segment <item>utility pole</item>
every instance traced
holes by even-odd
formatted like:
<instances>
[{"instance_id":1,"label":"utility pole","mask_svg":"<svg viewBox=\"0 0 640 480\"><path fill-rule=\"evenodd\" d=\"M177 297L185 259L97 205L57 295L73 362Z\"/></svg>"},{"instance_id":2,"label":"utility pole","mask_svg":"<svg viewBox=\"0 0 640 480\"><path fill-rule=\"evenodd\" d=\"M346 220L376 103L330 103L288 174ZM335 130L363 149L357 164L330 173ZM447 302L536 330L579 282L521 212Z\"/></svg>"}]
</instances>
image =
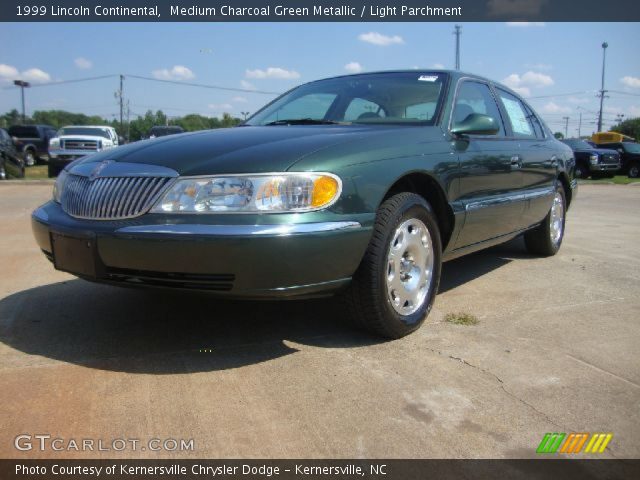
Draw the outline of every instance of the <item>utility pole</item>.
<instances>
[{"instance_id":1,"label":"utility pole","mask_svg":"<svg viewBox=\"0 0 640 480\"><path fill-rule=\"evenodd\" d=\"M581 136L581 130L582 118L582 114L580 111L579 116L578 134L578 138L582 137Z\"/></svg>"},{"instance_id":2,"label":"utility pole","mask_svg":"<svg viewBox=\"0 0 640 480\"><path fill-rule=\"evenodd\" d=\"M124 111L123 87L123 85L124 77L121 73L120 78L120 87L119 94L120 116L120 122L121 130L123 133L124 129L123 117Z\"/></svg>"},{"instance_id":3,"label":"utility pole","mask_svg":"<svg viewBox=\"0 0 640 480\"><path fill-rule=\"evenodd\" d=\"M569 118L570 117L566 116L562 119L565 120L565 138L569 137L568 136L568 126Z\"/></svg>"},{"instance_id":4,"label":"utility pole","mask_svg":"<svg viewBox=\"0 0 640 480\"><path fill-rule=\"evenodd\" d=\"M600 107L598 116L598 120L597 131L600 132L602 128L602 124L603 104L606 90L605 89L605 72L606 50L608 46L607 41L602 43L603 54L602 71L602 75L600 95Z\"/></svg>"},{"instance_id":5,"label":"utility pole","mask_svg":"<svg viewBox=\"0 0 640 480\"><path fill-rule=\"evenodd\" d=\"M248 116L250 112L243 112L245 111L241 112L240 111L241 115L243 115L245 122L247 118L247 116Z\"/></svg>"},{"instance_id":6,"label":"utility pole","mask_svg":"<svg viewBox=\"0 0 640 480\"><path fill-rule=\"evenodd\" d=\"M461 26L459 25L455 25L455 31L453 32L456 37L455 61L455 68L456 70L460 70L460 44Z\"/></svg>"},{"instance_id":7,"label":"utility pole","mask_svg":"<svg viewBox=\"0 0 640 480\"><path fill-rule=\"evenodd\" d=\"M22 121L23 125L26 122L25 103L24 89L30 87L30 83L25 81L19 80L15 80L13 83L21 88L21 95L22 117Z\"/></svg>"}]
</instances>

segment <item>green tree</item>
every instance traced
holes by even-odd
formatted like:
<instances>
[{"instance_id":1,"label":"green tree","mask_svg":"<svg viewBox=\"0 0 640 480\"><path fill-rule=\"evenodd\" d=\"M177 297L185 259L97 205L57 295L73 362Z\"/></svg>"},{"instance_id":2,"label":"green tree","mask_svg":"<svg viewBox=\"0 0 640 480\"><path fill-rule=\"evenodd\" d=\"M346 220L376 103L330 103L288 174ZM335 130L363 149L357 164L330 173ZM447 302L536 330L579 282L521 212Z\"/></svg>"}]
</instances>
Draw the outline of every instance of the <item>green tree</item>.
<instances>
[{"instance_id":1,"label":"green tree","mask_svg":"<svg viewBox=\"0 0 640 480\"><path fill-rule=\"evenodd\" d=\"M640 140L640 117L628 119L612 127L611 130L612 131L624 134L629 136L637 140Z\"/></svg>"},{"instance_id":2,"label":"green tree","mask_svg":"<svg viewBox=\"0 0 640 480\"><path fill-rule=\"evenodd\" d=\"M560 132L555 132L554 135L555 138L558 139L564 139L564 134Z\"/></svg>"}]
</instances>

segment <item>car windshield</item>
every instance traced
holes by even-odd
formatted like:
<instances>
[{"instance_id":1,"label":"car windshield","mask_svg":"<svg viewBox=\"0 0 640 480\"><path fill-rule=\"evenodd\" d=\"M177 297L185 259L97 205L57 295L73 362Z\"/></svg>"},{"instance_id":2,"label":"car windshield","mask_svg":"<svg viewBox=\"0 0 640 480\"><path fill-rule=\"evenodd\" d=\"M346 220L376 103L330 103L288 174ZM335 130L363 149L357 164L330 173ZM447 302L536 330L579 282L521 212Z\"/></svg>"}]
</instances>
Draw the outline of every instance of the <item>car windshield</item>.
<instances>
[{"instance_id":1,"label":"car windshield","mask_svg":"<svg viewBox=\"0 0 640 480\"><path fill-rule=\"evenodd\" d=\"M321 124L420 124L433 125L442 102L443 88L447 75L443 73L426 73L417 71L413 72L356 75L318 81L303 85L283 95L262 109L244 124L254 126L268 125L272 126L296 124L308 125Z\"/></svg>"},{"instance_id":2,"label":"car windshield","mask_svg":"<svg viewBox=\"0 0 640 480\"><path fill-rule=\"evenodd\" d=\"M570 139L566 140L563 140L563 143L567 144L569 146L573 149L586 150L592 150L593 146L585 141L584 140L574 139Z\"/></svg>"},{"instance_id":3,"label":"car windshield","mask_svg":"<svg viewBox=\"0 0 640 480\"><path fill-rule=\"evenodd\" d=\"M65 127L60 129L57 133L58 136L78 135L85 136L100 136L108 139L110 137L106 129L99 128L81 127Z\"/></svg>"},{"instance_id":4,"label":"car windshield","mask_svg":"<svg viewBox=\"0 0 640 480\"><path fill-rule=\"evenodd\" d=\"M624 142L623 144L626 151L632 153L640 153L640 144L636 143L634 143Z\"/></svg>"}]
</instances>

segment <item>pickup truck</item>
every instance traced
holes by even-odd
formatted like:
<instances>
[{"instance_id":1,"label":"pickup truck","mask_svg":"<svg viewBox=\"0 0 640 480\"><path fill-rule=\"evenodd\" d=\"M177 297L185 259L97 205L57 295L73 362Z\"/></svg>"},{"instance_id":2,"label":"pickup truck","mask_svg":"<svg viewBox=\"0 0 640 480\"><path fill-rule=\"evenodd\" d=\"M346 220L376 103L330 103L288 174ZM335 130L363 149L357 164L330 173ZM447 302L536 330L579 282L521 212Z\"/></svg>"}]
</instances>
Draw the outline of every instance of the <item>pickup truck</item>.
<instances>
[{"instance_id":1,"label":"pickup truck","mask_svg":"<svg viewBox=\"0 0 640 480\"><path fill-rule=\"evenodd\" d=\"M16 149L23 159L26 166L33 166L39 161L45 161L49 159L48 152L49 140L56 135L55 127L48 125L14 125L9 128L8 133L13 138Z\"/></svg>"},{"instance_id":2,"label":"pickup truck","mask_svg":"<svg viewBox=\"0 0 640 480\"><path fill-rule=\"evenodd\" d=\"M56 177L61 170L69 163L77 158L101 151L117 147L119 143L118 135L113 127L105 126L67 126L60 129L57 133L55 137L50 140L49 145L49 166L48 171L49 177Z\"/></svg>"}]
</instances>

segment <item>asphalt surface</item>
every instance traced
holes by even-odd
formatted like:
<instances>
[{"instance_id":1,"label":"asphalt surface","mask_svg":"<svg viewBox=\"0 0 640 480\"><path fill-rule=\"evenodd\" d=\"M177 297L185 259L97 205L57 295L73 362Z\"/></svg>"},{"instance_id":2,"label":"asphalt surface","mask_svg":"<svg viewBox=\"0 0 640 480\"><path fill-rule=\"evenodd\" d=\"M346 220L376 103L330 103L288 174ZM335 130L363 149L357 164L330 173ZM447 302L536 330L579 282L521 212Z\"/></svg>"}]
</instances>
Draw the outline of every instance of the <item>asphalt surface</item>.
<instances>
[{"instance_id":1,"label":"asphalt surface","mask_svg":"<svg viewBox=\"0 0 640 480\"><path fill-rule=\"evenodd\" d=\"M32 209L50 197L51 185L0 183L0 458L176 457L181 458L304 458L532 457L545 432L612 432L613 438L602 458L640 457L640 221L640 186L583 185L569 215L564 245L556 257L543 259L527 256L519 240L445 264L440 294L423 329L399 341L383 342L349 327L340 308L330 301L248 303L215 301L205 295L125 289L88 283L53 269L32 240L29 216ZM37 450L22 452L13 447L18 434L48 434L65 439L102 439L111 447L111 439L195 439L193 452ZM475 314L481 322L474 326L453 325L442 320L451 311Z\"/></svg>"}]
</instances>

